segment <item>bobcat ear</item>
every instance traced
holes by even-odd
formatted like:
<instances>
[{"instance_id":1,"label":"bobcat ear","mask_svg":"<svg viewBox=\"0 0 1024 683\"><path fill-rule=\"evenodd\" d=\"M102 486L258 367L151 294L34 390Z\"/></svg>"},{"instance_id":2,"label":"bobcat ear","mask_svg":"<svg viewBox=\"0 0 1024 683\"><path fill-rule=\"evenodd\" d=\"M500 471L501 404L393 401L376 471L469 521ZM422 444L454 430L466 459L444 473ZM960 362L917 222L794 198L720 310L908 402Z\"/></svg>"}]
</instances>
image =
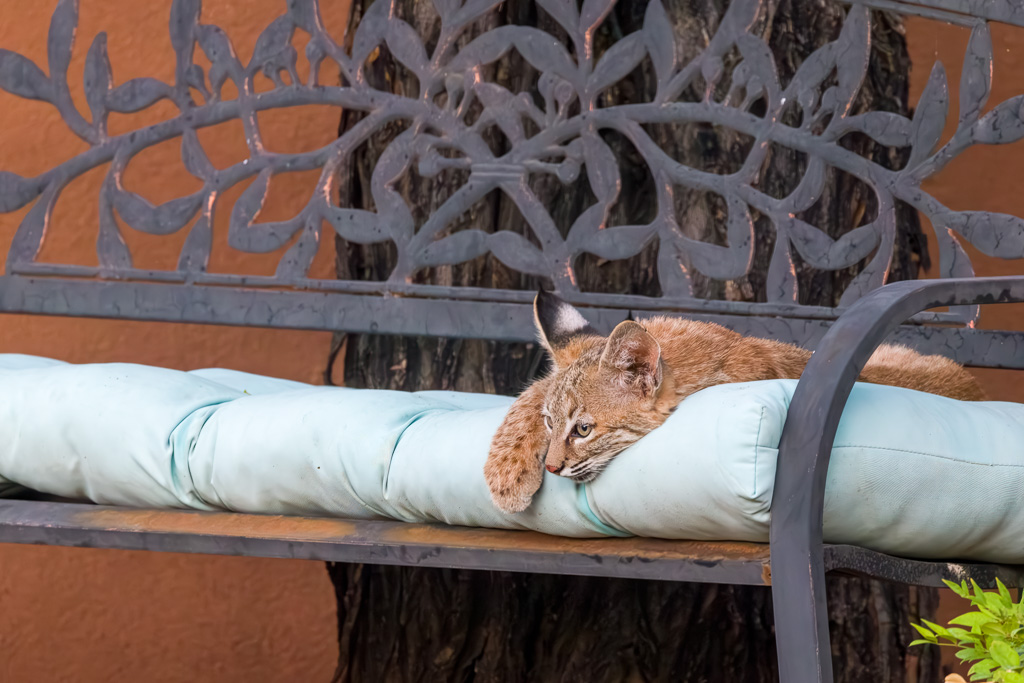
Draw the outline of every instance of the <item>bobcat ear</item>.
<instances>
[{"instance_id":1,"label":"bobcat ear","mask_svg":"<svg viewBox=\"0 0 1024 683\"><path fill-rule=\"evenodd\" d=\"M625 386L638 388L645 396L653 395L660 385L663 377L660 344L639 324L632 321L624 321L615 328L609 337L600 362L602 368L610 369L617 373Z\"/></svg>"},{"instance_id":2,"label":"bobcat ear","mask_svg":"<svg viewBox=\"0 0 1024 683\"><path fill-rule=\"evenodd\" d=\"M555 295L541 289L534 299L534 316L541 342L551 354L556 365L562 366L567 359L560 359L560 352L573 337L584 335L594 335L598 334L578 310Z\"/></svg>"}]
</instances>

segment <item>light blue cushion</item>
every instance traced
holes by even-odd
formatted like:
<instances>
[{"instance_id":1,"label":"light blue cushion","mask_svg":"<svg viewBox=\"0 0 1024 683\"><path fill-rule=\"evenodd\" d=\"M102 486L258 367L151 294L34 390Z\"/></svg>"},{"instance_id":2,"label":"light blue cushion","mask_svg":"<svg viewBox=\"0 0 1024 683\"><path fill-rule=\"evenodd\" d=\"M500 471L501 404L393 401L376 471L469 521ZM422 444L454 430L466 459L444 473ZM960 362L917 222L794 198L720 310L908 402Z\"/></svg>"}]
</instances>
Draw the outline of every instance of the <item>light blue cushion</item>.
<instances>
[{"instance_id":1,"label":"light blue cushion","mask_svg":"<svg viewBox=\"0 0 1024 683\"><path fill-rule=\"evenodd\" d=\"M124 364L70 365L26 356L0 355L0 491L16 483L52 494L112 504L442 522L462 525L531 529L567 536L638 535L680 539L766 541L778 443L796 381L772 381L717 386L689 397L665 425L619 456L597 480L583 487L548 474L534 503L525 513L506 515L492 505L482 474L489 443L511 400L505 397L447 392L410 393L317 387L227 370L177 371ZM859 545L905 556L1024 562L1024 451L1024 405L1005 403L963 403L914 391L866 385L856 385L839 429L828 475L824 530L826 541Z\"/></svg>"}]
</instances>

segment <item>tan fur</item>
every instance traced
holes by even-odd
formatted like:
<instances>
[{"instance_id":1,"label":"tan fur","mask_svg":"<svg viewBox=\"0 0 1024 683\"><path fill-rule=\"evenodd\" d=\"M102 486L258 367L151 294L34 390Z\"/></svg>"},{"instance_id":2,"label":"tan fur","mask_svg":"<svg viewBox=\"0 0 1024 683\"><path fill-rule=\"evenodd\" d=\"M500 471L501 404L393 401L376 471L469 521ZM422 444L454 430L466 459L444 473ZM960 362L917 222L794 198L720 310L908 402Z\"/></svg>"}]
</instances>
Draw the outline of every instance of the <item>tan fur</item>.
<instances>
[{"instance_id":1,"label":"tan fur","mask_svg":"<svg viewBox=\"0 0 1024 683\"><path fill-rule=\"evenodd\" d=\"M587 334L572 337L560 344L548 344L554 364L551 374L530 386L515 402L494 437L484 473L496 506L510 512L525 510L542 481L542 467L581 482L593 479L615 455L661 424L684 398L704 388L724 383L800 377L811 353L794 345L742 336L719 325L658 316L638 323L624 322L608 338ZM941 356L923 356L907 347L880 346L859 377L862 381L903 387L964 400L980 400L985 397L975 378L957 364ZM585 439L573 433L574 427L593 425ZM545 426L545 414L550 419L551 431ZM653 351L654 367L647 362Z\"/></svg>"}]
</instances>

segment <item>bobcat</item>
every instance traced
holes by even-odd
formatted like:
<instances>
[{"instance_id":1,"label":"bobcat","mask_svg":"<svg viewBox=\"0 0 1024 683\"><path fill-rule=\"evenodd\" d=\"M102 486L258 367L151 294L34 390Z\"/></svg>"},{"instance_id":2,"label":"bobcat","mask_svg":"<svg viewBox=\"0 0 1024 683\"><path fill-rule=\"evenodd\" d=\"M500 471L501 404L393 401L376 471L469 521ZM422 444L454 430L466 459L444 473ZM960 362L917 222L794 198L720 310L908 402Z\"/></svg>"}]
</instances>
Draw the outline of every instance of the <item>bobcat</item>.
<instances>
[{"instance_id":1,"label":"bobcat","mask_svg":"<svg viewBox=\"0 0 1024 683\"><path fill-rule=\"evenodd\" d=\"M663 423L684 398L704 388L724 383L799 377L812 353L794 345L741 335L716 324L664 317L621 322L607 338L600 336L574 307L542 290L534 301L534 313L541 343L550 354L554 367L549 375L535 382L515 401L493 439L484 472L494 502L502 511L525 511L542 482L543 469L581 483L594 479L617 454ZM943 356L924 356L904 346L880 345L860 375L862 381L903 387L963 400L980 400L985 397L976 379L959 365Z\"/></svg>"}]
</instances>

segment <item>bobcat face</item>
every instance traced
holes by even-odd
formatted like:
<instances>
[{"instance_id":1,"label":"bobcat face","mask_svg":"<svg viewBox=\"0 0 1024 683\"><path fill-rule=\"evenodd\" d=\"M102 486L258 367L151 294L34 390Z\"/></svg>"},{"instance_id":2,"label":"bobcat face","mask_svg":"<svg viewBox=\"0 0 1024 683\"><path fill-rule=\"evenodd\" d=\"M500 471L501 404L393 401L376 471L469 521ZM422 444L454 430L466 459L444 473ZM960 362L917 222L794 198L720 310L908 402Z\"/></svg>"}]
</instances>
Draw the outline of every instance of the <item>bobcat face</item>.
<instances>
[{"instance_id":1,"label":"bobcat face","mask_svg":"<svg viewBox=\"0 0 1024 683\"><path fill-rule=\"evenodd\" d=\"M549 472L581 482L593 480L616 455L665 421L670 411L663 408L664 385L660 346L639 324L629 321L620 324L607 339L598 336L578 311L552 295L542 293L538 297L535 312L542 342L550 352L554 366L542 412L551 439L544 465Z\"/></svg>"}]
</instances>

